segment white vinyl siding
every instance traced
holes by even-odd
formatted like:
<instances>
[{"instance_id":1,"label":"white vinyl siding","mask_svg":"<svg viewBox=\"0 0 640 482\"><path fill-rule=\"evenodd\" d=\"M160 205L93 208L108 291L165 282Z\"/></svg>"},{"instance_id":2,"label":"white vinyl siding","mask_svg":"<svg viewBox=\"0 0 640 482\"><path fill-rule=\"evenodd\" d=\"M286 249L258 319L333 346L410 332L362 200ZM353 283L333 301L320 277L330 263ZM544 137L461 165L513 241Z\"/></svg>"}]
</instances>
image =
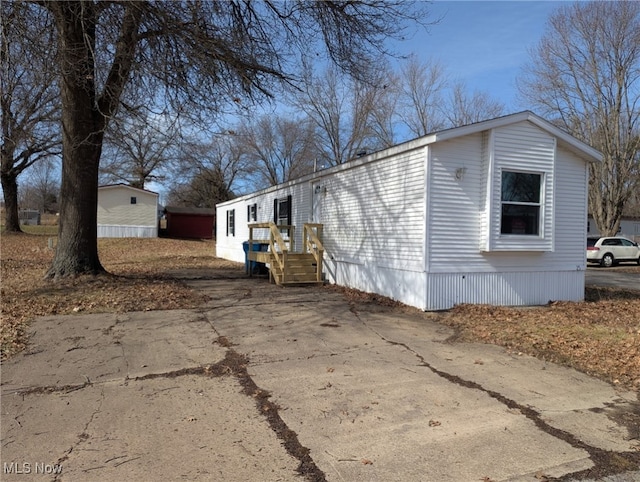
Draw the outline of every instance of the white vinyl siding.
<instances>
[{"instance_id":1,"label":"white vinyl siding","mask_svg":"<svg viewBox=\"0 0 640 482\"><path fill-rule=\"evenodd\" d=\"M139 238L158 237L158 230L157 226L142 226L120 225L107 225L101 224L97 226L97 238Z\"/></svg>"},{"instance_id":2,"label":"white vinyl siding","mask_svg":"<svg viewBox=\"0 0 640 482\"><path fill-rule=\"evenodd\" d=\"M555 200L555 251L548 256L548 265L554 264L556 268L569 269L584 269L586 265L586 257L585 253L587 221L587 208L588 172L582 159L566 149L558 148L556 167L556 183L563 188L557 192Z\"/></svg>"},{"instance_id":3,"label":"white vinyl siding","mask_svg":"<svg viewBox=\"0 0 640 482\"><path fill-rule=\"evenodd\" d=\"M479 254L479 248L481 201L481 184L483 163L481 159L482 133L430 145L429 173L430 177L428 205L429 221L427 231L429 246L428 271L451 270L452 266L466 266L483 262Z\"/></svg>"},{"instance_id":4,"label":"white vinyl siding","mask_svg":"<svg viewBox=\"0 0 640 482\"><path fill-rule=\"evenodd\" d=\"M479 228L480 228L479 239L479 247L481 251L488 250L490 245L489 234L490 213L492 194L492 186L489 180L492 171L493 163L493 152L491 148L493 145L493 131L486 131L480 134L482 135L480 156L481 160L480 170L481 168L479 205L480 209Z\"/></svg>"},{"instance_id":5,"label":"white vinyl siding","mask_svg":"<svg viewBox=\"0 0 640 482\"><path fill-rule=\"evenodd\" d=\"M517 124L523 135L531 130L534 134L531 148L520 147L520 151L536 157L533 153L542 150L547 161L542 167L514 152L508 160L503 153L493 160L492 137L497 134L488 132L434 144L430 148L430 175L428 208L429 234L428 273L514 272L519 271L536 272L561 268L576 270L585 263L583 250L575 248L577 242L584 244L587 175L584 160L565 149L559 149L558 162L548 158L549 153L556 157L553 139L538 131L537 127ZM487 251L488 219L493 221L494 244L500 236L500 182L492 183L500 174L491 174L490 167L494 161L519 171L526 171L533 166L545 171L544 239L536 238L532 246L526 244L528 236L515 236L517 244ZM560 183L563 187L553 200L551 181ZM462 180L455 179L456 168L467 167ZM493 202L486 200L492 194ZM559 217L554 224L554 216Z\"/></svg>"},{"instance_id":6,"label":"white vinyl siding","mask_svg":"<svg viewBox=\"0 0 640 482\"><path fill-rule=\"evenodd\" d=\"M397 268L412 271L423 271L424 233L425 216L424 203L425 173L425 149L418 149L390 158L345 171L318 181L321 198L321 208L324 227L324 242L326 251L335 261Z\"/></svg>"}]
</instances>

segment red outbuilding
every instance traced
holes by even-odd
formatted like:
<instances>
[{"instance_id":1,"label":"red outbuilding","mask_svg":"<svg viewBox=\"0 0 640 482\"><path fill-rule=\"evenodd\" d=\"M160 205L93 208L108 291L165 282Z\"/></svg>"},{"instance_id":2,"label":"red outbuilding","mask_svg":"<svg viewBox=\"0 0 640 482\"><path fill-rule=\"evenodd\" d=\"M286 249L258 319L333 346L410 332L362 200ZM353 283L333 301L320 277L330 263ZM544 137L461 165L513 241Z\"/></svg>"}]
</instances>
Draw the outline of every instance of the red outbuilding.
<instances>
[{"instance_id":1,"label":"red outbuilding","mask_svg":"<svg viewBox=\"0 0 640 482\"><path fill-rule=\"evenodd\" d=\"M216 210L213 208L202 208L184 207L168 206L164 209L167 225L167 236L173 238L183 238L212 239L215 234L215 224Z\"/></svg>"}]
</instances>

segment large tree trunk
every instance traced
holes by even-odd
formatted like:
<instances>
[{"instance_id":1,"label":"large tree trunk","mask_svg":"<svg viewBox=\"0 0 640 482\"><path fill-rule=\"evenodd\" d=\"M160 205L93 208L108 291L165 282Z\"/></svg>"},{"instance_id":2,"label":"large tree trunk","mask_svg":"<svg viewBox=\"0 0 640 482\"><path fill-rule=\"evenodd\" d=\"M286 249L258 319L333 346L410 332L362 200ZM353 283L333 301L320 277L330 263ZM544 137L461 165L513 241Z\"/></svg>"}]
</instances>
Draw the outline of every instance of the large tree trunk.
<instances>
[{"instance_id":1,"label":"large tree trunk","mask_svg":"<svg viewBox=\"0 0 640 482\"><path fill-rule=\"evenodd\" d=\"M11 114L11 105L10 98L2 94L0 99L2 115L2 130L3 142L0 148L0 183L2 187L5 204L5 232L21 232L19 221L18 208L18 192L17 179L18 173L13 170L15 150L15 142L11 133L14 118Z\"/></svg>"},{"instance_id":2,"label":"large tree trunk","mask_svg":"<svg viewBox=\"0 0 640 482\"><path fill-rule=\"evenodd\" d=\"M62 125L63 145L58 242L52 265L45 277L54 278L84 274L97 274L105 271L98 258L97 237L97 201L98 171L103 139L104 118L96 103L95 73L93 57L95 38L95 15L92 2L52 2L61 44L62 68L61 96L62 102Z\"/></svg>"},{"instance_id":3,"label":"large tree trunk","mask_svg":"<svg viewBox=\"0 0 640 482\"><path fill-rule=\"evenodd\" d=\"M19 221L18 208L18 195L17 176L10 172L4 172L4 169L0 175L5 204L5 231L8 232L17 233L22 232Z\"/></svg>"},{"instance_id":4,"label":"large tree trunk","mask_svg":"<svg viewBox=\"0 0 640 482\"><path fill-rule=\"evenodd\" d=\"M50 279L81 274L97 274L105 271L98 258L97 235L97 203L98 169L101 148L99 143L95 144L86 141L83 145L64 146L63 151L63 159L62 180L60 196L60 211L58 241L52 265L47 275ZM75 120L69 120L65 127L73 129L78 133L83 128L82 123ZM86 132L88 140L97 137L96 133Z\"/></svg>"},{"instance_id":5,"label":"large tree trunk","mask_svg":"<svg viewBox=\"0 0 640 482\"><path fill-rule=\"evenodd\" d=\"M60 212L58 244L52 265L45 277L54 278L84 274L97 274L105 271L99 260L97 245L97 209L98 173L105 129L109 119L115 112L132 67L137 44L137 33L145 4L141 2L125 2L120 32L110 69L106 77L102 94L98 97L96 89L96 73L94 59L96 36L97 4L90 1L53 1L46 4L53 14L56 22L60 47L63 152L62 157L62 181L60 195Z\"/></svg>"}]
</instances>

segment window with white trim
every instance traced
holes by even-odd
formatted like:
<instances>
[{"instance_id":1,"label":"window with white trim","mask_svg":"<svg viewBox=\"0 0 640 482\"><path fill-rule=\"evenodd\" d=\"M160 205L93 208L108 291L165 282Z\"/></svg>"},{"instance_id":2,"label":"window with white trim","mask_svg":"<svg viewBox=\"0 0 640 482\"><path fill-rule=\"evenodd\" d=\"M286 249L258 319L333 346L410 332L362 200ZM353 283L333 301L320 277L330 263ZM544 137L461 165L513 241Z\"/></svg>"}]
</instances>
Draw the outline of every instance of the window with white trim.
<instances>
[{"instance_id":1,"label":"window with white trim","mask_svg":"<svg viewBox=\"0 0 640 482\"><path fill-rule=\"evenodd\" d=\"M235 209L231 210L227 210L227 236L235 236Z\"/></svg>"},{"instance_id":2,"label":"window with white trim","mask_svg":"<svg viewBox=\"0 0 640 482\"><path fill-rule=\"evenodd\" d=\"M503 170L501 181L501 211L500 234L505 235L521 235L540 236L542 211L543 181L543 175L539 173L531 173Z\"/></svg>"},{"instance_id":3,"label":"window with white trim","mask_svg":"<svg viewBox=\"0 0 640 482\"><path fill-rule=\"evenodd\" d=\"M293 196L289 195L286 197L274 199L274 223L278 225L292 225L292 197Z\"/></svg>"},{"instance_id":4,"label":"window with white trim","mask_svg":"<svg viewBox=\"0 0 640 482\"><path fill-rule=\"evenodd\" d=\"M247 208L247 221L250 222L255 222L257 219L257 203L253 203L255 204L248 205Z\"/></svg>"}]
</instances>

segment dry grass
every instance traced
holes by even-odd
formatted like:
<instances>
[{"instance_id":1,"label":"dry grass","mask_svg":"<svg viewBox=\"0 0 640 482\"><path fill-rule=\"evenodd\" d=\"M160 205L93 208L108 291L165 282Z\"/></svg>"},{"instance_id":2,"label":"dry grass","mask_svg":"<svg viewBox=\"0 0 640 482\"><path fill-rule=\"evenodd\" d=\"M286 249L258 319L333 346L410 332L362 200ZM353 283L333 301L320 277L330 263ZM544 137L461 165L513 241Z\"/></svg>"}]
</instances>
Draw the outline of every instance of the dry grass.
<instances>
[{"instance_id":1,"label":"dry grass","mask_svg":"<svg viewBox=\"0 0 640 482\"><path fill-rule=\"evenodd\" d=\"M205 299L168 274L171 270L188 268L207 269L237 269L239 265L216 258L214 242L161 239L103 239L98 242L101 262L112 275L94 277L84 276L76 279L53 283L42 279L54 255L48 245L49 235L3 235L1 240L2 320L0 327L0 341L3 359L24 348L26 327L31 320L41 315L193 308L201 304ZM640 292L608 289L588 289L586 303L553 303L546 307L515 308L463 305L436 317L439 321L455 328L459 339L499 344L513 351L525 353L568 365L628 388L640 389ZM345 290L345 294L353 300L397 305L381 297ZM640 268L629 266L623 269L640 273Z\"/></svg>"}]
</instances>

